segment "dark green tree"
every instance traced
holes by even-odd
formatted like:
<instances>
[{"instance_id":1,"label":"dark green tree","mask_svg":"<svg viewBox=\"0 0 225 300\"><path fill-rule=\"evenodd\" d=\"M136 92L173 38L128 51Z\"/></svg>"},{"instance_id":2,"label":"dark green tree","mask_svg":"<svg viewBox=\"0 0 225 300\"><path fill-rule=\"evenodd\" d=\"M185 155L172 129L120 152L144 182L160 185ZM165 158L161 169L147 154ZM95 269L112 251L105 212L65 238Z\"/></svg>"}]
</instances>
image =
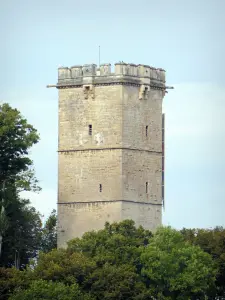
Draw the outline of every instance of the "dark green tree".
<instances>
[{"instance_id":1,"label":"dark green tree","mask_svg":"<svg viewBox=\"0 0 225 300\"><path fill-rule=\"evenodd\" d=\"M95 298L99 300L103 299L107 300L111 300L142 299L146 299L139 296L141 295L148 295L147 290L145 285L142 281L140 277L136 272L135 267L129 264L113 265L109 263L106 263L101 267L96 268L86 279L83 286L83 289L90 292Z\"/></svg>"},{"instance_id":2,"label":"dark green tree","mask_svg":"<svg viewBox=\"0 0 225 300\"><path fill-rule=\"evenodd\" d=\"M145 279L146 284L151 291L151 294L157 299L205 299L205 297L214 286L217 270L215 265L211 256L203 251L198 246L194 246L184 240L182 235L179 232L168 227L168 228L159 228L147 247L143 248L143 252L141 256L141 261L143 265L142 274Z\"/></svg>"},{"instance_id":3,"label":"dark green tree","mask_svg":"<svg viewBox=\"0 0 225 300\"><path fill-rule=\"evenodd\" d=\"M11 297L18 297L24 295L35 299L36 295L34 290L39 291L42 298L44 289L40 286L34 285L41 280L45 280L46 287L49 282L55 286L48 287L50 291L61 283L65 287L69 288L76 285L83 296L98 300L106 299L115 300L123 300L128 299L135 300L166 299L170 300L181 299L214 299L211 292L214 288L217 274L217 269L212 256L204 251L198 246L186 241L181 233L168 227L158 229L154 235L142 228L135 228L134 222L126 220L120 223L106 224L104 229L97 232L86 233L82 238L69 241L67 249L55 249L47 253L40 252L38 260L34 260L26 270L18 272L13 269L9 272L2 268L2 281L0 272L0 285L2 285L3 295L14 295Z\"/></svg>"},{"instance_id":4,"label":"dark green tree","mask_svg":"<svg viewBox=\"0 0 225 300\"><path fill-rule=\"evenodd\" d=\"M15 268L1 268L0 266L0 300L5 300L9 299L9 296L17 289L24 289L24 290L28 288L31 282L31 281L27 272L22 272Z\"/></svg>"},{"instance_id":5,"label":"dark green tree","mask_svg":"<svg viewBox=\"0 0 225 300\"><path fill-rule=\"evenodd\" d=\"M6 185L11 180L14 182L16 176L22 172L28 171L30 166L32 166L32 160L27 156L29 148L31 147L39 141L39 136L36 129L28 123L26 119L22 117L21 113L16 109L11 108L8 104L0 105L0 180L1 186L4 181Z\"/></svg>"},{"instance_id":6,"label":"dark green tree","mask_svg":"<svg viewBox=\"0 0 225 300\"><path fill-rule=\"evenodd\" d=\"M35 280L38 279L43 279L49 281L49 280L62 282L66 284L70 284L77 283L82 286L87 277L91 274L96 267L95 263L92 259L87 257L81 253L68 253L68 251L64 249L55 249L47 253L40 253L37 265L34 260L34 265L31 265L27 272L29 273L29 277Z\"/></svg>"},{"instance_id":7,"label":"dark green tree","mask_svg":"<svg viewBox=\"0 0 225 300\"><path fill-rule=\"evenodd\" d=\"M56 210L53 210L47 220L42 230L41 247L41 251L44 252L48 252L57 247L57 219Z\"/></svg>"},{"instance_id":8,"label":"dark green tree","mask_svg":"<svg viewBox=\"0 0 225 300\"><path fill-rule=\"evenodd\" d=\"M6 232L10 226L10 219L7 213L9 205L18 201L18 193L22 190L39 190L32 166L32 161L28 156L28 149L38 142L39 136L36 129L31 125L22 116L18 110L11 108L8 104L0 105L0 258L1 256L3 239L6 235Z\"/></svg>"},{"instance_id":9,"label":"dark green tree","mask_svg":"<svg viewBox=\"0 0 225 300\"><path fill-rule=\"evenodd\" d=\"M37 256L40 249L42 233L42 228L41 217L39 213L31 206L29 200L22 199L18 199L16 194L7 206L6 211L7 216L8 220L8 227L5 232L5 237L3 241L2 250L2 255L0 263L0 266L10 267L14 266L17 268L24 268L28 264L30 259L34 258Z\"/></svg>"},{"instance_id":10,"label":"dark green tree","mask_svg":"<svg viewBox=\"0 0 225 300\"><path fill-rule=\"evenodd\" d=\"M210 292L210 296L215 297L225 297L225 229L221 227L217 227L213 229L182 229L181 232L185 239L185 240L194 245L198 246L207 253L211 255L216 264L218 268L218 273L216 277L216 289L212 289Z\"/></svg>"},{"instance_id":11,"label":"dark green tree","mask_svg":"<svg viewBox=\"0 0 225 300\"><path fill-rule=\"evenodd\" d=\"M80 290L79 286L75 283L69 286L64 284L60 282L54 282L50 281L38 280L39 281L34 281L27 290L21 290L15 291L14 295L13 295L8 299L11 300L28 300L32 299L37 300L53 300L51 299L58 300L95 300L88 295L84 295Z\"/></svg>"},{"instance_id":12,"label":"dark green tree","mask_svg":"<svg viewBox=\"0 0 225 300\"><path fill-rule=\"evenodd\" d=\"M135 266L139 271L141 267L140 262L140 246L144 246L148 244L152 236L151 232L142 228L143 227L136 228L134 221L130 220L126 220L120 223L105 224L105 228L96 232L94 231L85 233L81 239L77 238L72 240L68 243L68 251L77 252L83 252L86 256L91 257L96 261L97 265L102 266L106 263L114 264L116 265L127 264Z\"/></svg>"}]
</instances>

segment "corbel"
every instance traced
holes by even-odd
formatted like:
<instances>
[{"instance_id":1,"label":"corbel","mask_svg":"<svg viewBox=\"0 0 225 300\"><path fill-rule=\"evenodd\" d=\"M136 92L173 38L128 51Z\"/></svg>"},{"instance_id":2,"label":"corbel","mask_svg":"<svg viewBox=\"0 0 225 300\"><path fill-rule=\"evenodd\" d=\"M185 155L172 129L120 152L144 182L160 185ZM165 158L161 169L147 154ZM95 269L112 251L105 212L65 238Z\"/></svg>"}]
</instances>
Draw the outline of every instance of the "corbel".
<instances>
[{"instance_id":1,"label":"corbel","mask_svg":"<svg viewBox=\"0 0 225 300\"><path fill-rule=\"evenodd\" d=\"M94 99L95 96L94 91L94 86L92 85L85 85L83 86L84 98L87 99L88 99L88 98L90 94L92 99Z\"/></svg>"},{"instance_id":2,"label":"corbel","mask_svg":"<svg viewBox=\"0 0 225 300\"><path fill-rule=\"evenodd\" d=\"M147 100L148 98L148 93L149 95L150 87L147 85L141 85L139 93L139 100L144 100L142 99Z\"/></svg>"}]
</instances>

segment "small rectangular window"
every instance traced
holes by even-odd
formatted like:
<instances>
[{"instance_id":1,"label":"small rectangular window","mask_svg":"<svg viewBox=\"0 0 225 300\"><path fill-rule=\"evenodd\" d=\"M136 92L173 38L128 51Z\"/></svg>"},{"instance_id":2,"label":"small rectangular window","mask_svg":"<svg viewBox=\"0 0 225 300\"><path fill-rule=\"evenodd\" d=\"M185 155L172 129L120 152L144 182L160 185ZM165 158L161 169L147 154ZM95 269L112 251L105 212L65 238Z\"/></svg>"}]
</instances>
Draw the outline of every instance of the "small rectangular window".
<instances>
[{"instance_id":1,"label":"small rectangular window","mask_svg":"<svg viewBox=\"0 0 225 300\"><path fill-rule=\"evenodd\" d=\"M148 182L146 182L146 193L148 193Z\"/></svg>"},{"instance_id":2,"label":"small rectangular window","mask_svg":"<svg viewBox=\"0 0 225 300\"><path fill-rule=\"evenodd\" d=\"M89 135L92 135L92 125L89 125Z\"/></svg>"},{"instance_id":3,"label":"small rectangular window","mask_svg":"<svg viewBox=\"0 0 225 300\"><path fill-rule=\"evenodd\" d=\"M146 126L145 130L146 128L146 138L148 135L148 126Z\"/></svg>"},{"instance_id":4,"label":"small rectangular window","mask_svg":"<svg viewBox=\"0 0 225 300\"><path fill-rule=\"evenodd\" d=\"M99 184L99 192L102 192L102 184Z\"/></svg>"}]
</instances>

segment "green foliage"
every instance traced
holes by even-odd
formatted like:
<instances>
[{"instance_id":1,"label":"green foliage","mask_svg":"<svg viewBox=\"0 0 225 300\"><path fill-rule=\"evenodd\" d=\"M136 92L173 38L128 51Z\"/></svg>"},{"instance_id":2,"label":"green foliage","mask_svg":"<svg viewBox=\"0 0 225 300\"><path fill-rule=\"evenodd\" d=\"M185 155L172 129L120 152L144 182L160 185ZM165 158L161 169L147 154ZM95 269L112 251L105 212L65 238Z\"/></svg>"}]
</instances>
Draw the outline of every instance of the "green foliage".
<instances>
[{"instance_id":1,"label":"green foliage","mask_svg":"<svg viewBox=\"0 0 225 300\"><path fill-rule=\"evenodd\" d=\"M50 215L46 222L42 231L41 252L48 252L57 247L57 229L56 224L57 226L57 221L56 210L53 210Z\"/></svg>"},{"instance_id":2,"label":"green foliage","mask_svg":"<svg viewBox=\"0 0 225 300\"><path fill-rule=\"evenodd\" d=\"M5 269L0 270L0 282L3 299L68 299L122 300L129 299L133 300L174 299L215 299L218 292L215 288L215 283L217 279L217 264L214 263L214 259L222 258L222 239L216 238L212 245L219 243L215 249L209 251L207 237L202 233L201 239L196 240L197 234L187 231L180 232L167 227L159 228L154 235L142 228L135 228L133 221L126 220L120 223L106 224L104 229L87 233L81 238L70 241L67 249L54 249L49 252L41 252L38 258L24 271L13 270L9 272ZM53 212L46 223L44 228L50 231L55 229L56 221L55 211ZM200 243L207 248L210 254L200 248L196 243ZM221 253L217 258L211 254L216 252Z\"/></svg>"},{"instance_id":3,"label":"green foliage","mask_svg":"<svg viewBox=\"0 0 225 300\"><path fill-rule=\"evenodd\" d=\"M42 190L38 184L38 181L35 176L35 172L34 169L31 168L27 170L22 172L21 172L15 176L15 186L18 192L18 193L22 191L29 191L38 192Z\"/></svg>"},{"instance_id":4,"label":"green foliage","mask_svg":"<svg viewBox=\"0 0 225 300\"><path fill-rule=\"evenodd\" d=\"M22 290L15 292L15 294L10 297L9 300L32 300L30 299L37 300L53 300L51 299L58 300L90 300L94 298L91 298L87 295L83 295L79 288L80 287L76 284L70 285L71 286L66 286L65 284L58 282L53 282L49 281L49 282L42 280L37 280L39 281L34 281L31 285L27 290Z\"/></svg>"},{"instance_id":5,"label":"green foliage","mask_svg":"<svg viewBox=\"0 0 225 300\"><path fill-rule=\"evenodd\" d=\"M170 228L160 228L156 233L152 239L150 245L143 249L141 260L143 264L142 275L145 277L146 283L154 296L158 299L193 299L204 299L204 297L207 293L214 285L216 274L216 268L210 255L202 251L199 247L191 245L185 241L180 233Z\"/></svg>"},{"instance_id":6,"label":"green foliage","mask_svg":"<svg viewBox=\"0 0 225 300\"><path fill-rule=\"evenodd\" d=\"M9 225L5 233L5 236L3 240L2 251L2 255L0 263L0 266L7 266L9 267L14 265L18 267L24 267L30 261L28 260L37 256L41 241L42 227L41 219L39 214L34 208L30 206L28 200L19 199L18 196L15 196L8 205L6 211L9 221Z\"/></svg>"},{"instance_id":7,"label":"green foliage","mask_svg":"<svg viewBox=\"0 0 225 300\"><path fill-rule=\"evenodd\" d=\"M130 265L121 265L117 266L106 263L101 267L95 269L87 279L84 286L85 290L90 290L91 295L93 295L98 299L107 299L105 300L113 299L117 300L136 299L135 297L142 293L146 288L144 284L142 283L140 278L136 272L134 267Z\"/></svg>"},{"instance_id":8,"label":"green foliage","mask_svg":"<svg viewBox=\"0 0 225 300\"><path fill-rule=\"evenodd\" d=\"M37 266L32 273L33 279L41 278L47 280L59 281L67 284L78 283L84 292L90 292L97 299L131 299L144 291L145 286L136 272L140 265L139 261L140 253L140 246L147 245L152 234L148 231L141 228L135 228L133 221L124 221L124 222L105 225L105 229L100 231L87 233L80 239L75 239L69 242L69 246L67 250L64 249L54 250L46 254L41 254Z\"/></svg>"},{"instance_id":9,"label":"green foliage","mask_svg":"<svg viewBox=\"0 0 225 300\"><path fill-rule=\"evenodd\" d=\"M88 258L81 253L69 253L63 249L56 250L55 249L50 252L45 254L41 253L38 261L38 265L34 269L34 271L30 271L30 277L37 279L41 278L47 280L60 281L66 283L72 283L76 282L82 285L85 279L95 268L95 263L89 258Z\"/></svg>"},{"instance_id":10,"label":"green foliage","mask_svg":"<svg viewBox=\"0 0 225 300\"><path fill-rule=\"evenodd\" d=\"M34 177L34 172L29 168L32 166L32 162L28 156L28 149L39 140L39 136L36 130L33 126L27 123L26 119L23 118L18 110L11 108L8 104L0 105L0 215L1 223L4 224L4 231L2 225L1 230L1 236L5 233L7 226L5 226L7 218L6 209L8 204L12 198L8 195L15 187L18 194L17 186L26 190L30 190L32 187L37 188L37 181Z\"/></svg>"},{"instance_id":11,"label":"green foliage","mask_svg":"<svg viewBox=\"0 0 225 300\"><path fill-rule=\"evenodd\" d=\"M39 136L36 129L31 125L22 116L18 110L11 108L7 103L0 106L0 248L1 266L9 266L16 265L18 268L27 263L30 257L34 257L37 254L40 237L41 222L39 214L31 207L29 207L29 202L19 198L19 192L26 190L39 191L40 189L32 167L32 161L28 156L28 152L31 147L38 142Z\"/></svg>"},{"instance_id":12,"label":"green foliage","mask_svg":"<svg viewBox=\"0 0 225 300\"><path fill-rule=\"evenodd\" d=\"M180 230L186 241L187 241L194 245L199 246L203 250L211 255L219 270L216 277L216 290L212 289L210 294L213 296L217 295L218 296L225 296L225 228L218 227L214 229L186 229Z\"/></svg>"},{"instance_id":13,"label":"green foliage","mask_svg":"<svg viewBox=\"0 0 225 300\"><path fill-rule=\"evenodd\" d=\"M22 272L14 268L0 268L0 300L5 300L9 298L10 294L18 288L22 288L26 289L29 286L30 280L26 272Z\"/></svg>"},{"instance_id":14,"label":"green foliage","mask_svg":"<svg viewBox=\"0 0 225 300\"><path fill-rule=\"evenodd\" d=\"M149 240L152 236L151 232L142 228L143 227L136 228L135 223L131 220L126 220L120 223L106 224L104 229L97 232L93 231L91 232L85 233L81 239L77 238L72 240L68 243L68 250L74 252L82 252L87 256L93 258L96 262L99 267L107 263L119 265L122 264L127 264L133 265L137 268L140 268L140 246L148 245Z\"/></svg>"},{"instance_id":15,"label":"green foliage","mask_svg":"<svg viewBox=\"0 0 225 300\"><path fill-rule=\"evenodd\" d=\"M0 184L5 180L10 180L14 176L18 175L20 172L27 171L28 167L32 165L32 161L27 157L28 149L34 144L38 142L39 136L36 129L32 125L28 124L26 119L23 118L18 110L11 108L8 104L0 105Z\"/></svg>"}]
</instances>

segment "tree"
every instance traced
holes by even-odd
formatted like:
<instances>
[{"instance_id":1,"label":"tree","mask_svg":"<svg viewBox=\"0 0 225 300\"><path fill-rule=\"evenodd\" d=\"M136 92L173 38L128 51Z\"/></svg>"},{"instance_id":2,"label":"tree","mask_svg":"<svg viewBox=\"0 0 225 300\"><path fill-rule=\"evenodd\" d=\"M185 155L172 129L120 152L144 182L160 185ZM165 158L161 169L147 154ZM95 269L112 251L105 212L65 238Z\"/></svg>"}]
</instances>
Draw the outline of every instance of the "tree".
<instances>
[{"instance_id":1,"label":"tree","mask_svg":"<svg viewBox=\"0 0 225 300\"><path fill-rule=\"evenodd\" d=\"M28 149L39 141L39 136L36 129L32 125L28 124L26 119L23 118L18 110L11 108L8 104L4 104L0 106L0 182L2 183L8 181L12 179L21 172L27 171L32 164L32 160L27 157Z\"/></svg>"},{"instance_id":2,"label":"tree","mask_svg":"<svg viewBox=\"0 0 225 300\"><path fill-rule=\"evenodd\" d=\"M20 299L27 300L33 299L36 300L53 300L51 299L58 300L89 300L94 299L87 295L83 295L79 288L78 284L73 284L69 286L59 282L46 281L42 280L37 280L39 281L34 281L27 290L22 290L16 291L10 298L9 296L9 300L22 300Z\"/></svg>"},{"instance_id":3,"label":"tree","mask_svg":"<svg viewBox=\"0 0 225 300\"><path fill-rule=\"evenodd\" d=\"M2 257L0 265L6 267L10 267L14 266L18 268L25 268L31 258L35 258L38 254L40 248L42 232L42 226L40 214L31 206L29 200L22 199L18 199L18 195L14 197L6 209L7 216L9 221L9 225L5 233L5 237L3 241L2 250Z\"/></svg>"},{"instance_id":4,"label":"tree","mask_svg":"<svg viewBox=\"0 0 225 300\"><path fill-rule=\"evenodd\" d=\"M7 206L12 197L7 197L7 195L14 187L18 188L22 188L26 190L35 189L37 188L37 182L32 169L32 160L27 156L29 148L38 142L39 136L36 129L28 123L26 119L21 116L20 112L16 109L11 108L8 104L0 105L0 226L0 255L1 257L2 241L9 224L6 212Z\"/></svg>"},{"instance_id":5,"label":"tree","mask_svg":"<svg viewBox=\"0 0 225 300\"><path fill-rule=\"evenodd\" d=\"M114 300L118 300L135 299L141 294L146 294L146 287L137 273L135 267L129 264L113 265L106 263L101 267L96 268L88 277L84 282L83 289L90 292L96 299ZM143 297L138 299L144 299Z\"/></svg>"},{"instance_id":6,"label":"tree","mask_svg":"<svg viewBox=\"0 0 225 300\"><path fill-rule=\"evenodd\" d=\"M224 252L225 246L225 229L221 227L217 227L213 229L182 229L181 232L184 237L186 241L190 242L191 244L199 246L202 250L210 254L215 262L218 268L218 273L216 277L216 289L210 291L210 295L213 297L225 297L225 250Z\"/></svg>"},{"instance_id":7,"label":"tree","mask_svg":"<svg viewBox=\"0 0 225 300\"><path fill-rule=\"evenodd\" d=\"M0 268L0 290L3 294L3 298L10 295L12 300L32 298L36 299L53 297L57 298L55 290L60 291L62 288L62 296L67 291L70 296L70 288L75 288L80 298L87 297L97 300L123 300L127 299L136 300L171 299L188 299L192 300L201 299L212 296L217 273L217 269L212 257L198 246L192 244L186 241L181 233L168 227L158 229L154 235L142 228L135 228L133 221L126 220L120 223L106 224L104 229L87 233L81 238L70 241L67 249L54 249L47 253L41 252L36 260L31 263L24 271L13 270L9 272ZM74 300L78 296L73 292Z\"/></svg>"},{"instance_id":8,"label":"tree","mask_svg":"<svg viewBox=\"0 0 225 300\"><path fill-rule=\"evenodd\" d=\"M3 300L7 300L12 293L17 289L27 289L29 286L31 282L27 272L22 272L15 268L0 268L0 299Z\"/></svg>"},{"instance_id":9,"label":"tree","mask_svg":"<svg viewBox=\"0 0 225 300\"><path fill-rule=\"evenodd\" d=\"M160 228L151 240L151 242L148 246L144 248L141 257L141 261L143 265L142 271L142 275L153 296L158 299L204 299L208 292L214 285L216 277L216 269L211 256L200 249L200 247L191 245L185 241L180 233L168 227L169 228Z\"/></svg>"},{"instance_id":10,"label":"tree","mask_svg":"<svg viewBox=\"0 0 225 300\"><path fill-rule=\"evenodd\" d=\"M147 294L146 288L137 271L139 266L138 257L140 257L139 247L148 243L149 238L153 235L142 228L135 228L133 221L125 221L118 224L106 224L104 229L97 232L86 233L81 239L75 239L69 243L69 249L64 249L54 250L46 254L42 253L39 258L38 264L31 273L30 278L39 279L58 281L67 284L78 283L84 293L89 293L97 299L136 299L135 297L142 294ZM137 299L146 299L142 297Z\"/></svg>"},{"instance_id":11,"label":"tree","mask_svg":"<svg viewBox=\"0 0 225 300\"><path fill-rule=\"evenodd\" d=\"M68 253L68 251L64 249L55 249L47 253L40 253L37 265L36 264L33 266L31 265L28 271L29 273L29 277L35 279L35 280L39 279L58 281L68 284L79 283L77 284L82 285L88 276L96 267L95 263L92 259L87 257L81 253Z\"/></svg>"},{"instance_id":12,"label":"tree","mask_svg":"<svg viewBox=\"0 0 225 300\"><path fill-rule=\"evenodd\" d=\"M57 221L56 210L53 210L47 220L42 231L41 252L48 252L57 247L57 227L56 229Z\"/></svg>"},{"instance_id":13,"label":"tree","mask_svg":"<svg viewBox=\"0 0 225 300\"><path fill-rule=\"evenodd\" d=\"M7 204L7 200L4 195L7 193L7 189L16 184L19 178L26 177L27 171L29 174L29 169L32 165L32 161L27 157L28 149L34 144L38 142L39 138L36 129L33 128L33 126L27 123L26 119L23 118L18 110L11 108L8 104L4 104L0 106L0 224L2 224L0 231L0 256L1 254L1 247L2 243L3 235L8 226L7 217L5 213L5 209ZM26 184L26 185L30 188L30 184ZM34 182L36 181L34 178Z\"/></svg>"},{"instance_id":14,"label":"tree","mask_svg":"<svg viewBox=\"0 0 225 300\"><path fill-rule=\"evenodd\" d=\"M111 223L113 224L106 223L103 230L89 232L85 233L81 239L77 238L69 241L68 246L68 251L84 253L86 256L91 257L95 260L98 265L101 266L107 263L119 265L122 264L127 264L134 265L138 269L140 269L140 247L148 244L153 234L150 231L143 229L143 227L136 228L134 221L130 220L126 220L119 223Z\"/></svg>"},{"instance_id":15,"label":"tree","mask_svg":"<svg viewBox=\"0 0 225 300\"><path fill-rule=\"evenodd\" d=\"M89 232L85 233L81 239L77 238L72 240L68 243L68 253L81 253L91 259L96 263L96 268L85 278L83 285L83 290L88 291L98 299L122 299L151 299L145 285L142 281L140 274L141 266L140 260L141 246L146 246L151 240L152 236L151 232L142 228L143 227L136 228L133 220L126 220L119 223L105 224L105 228L102 230Z\"/></svg>"}]
</instances>

